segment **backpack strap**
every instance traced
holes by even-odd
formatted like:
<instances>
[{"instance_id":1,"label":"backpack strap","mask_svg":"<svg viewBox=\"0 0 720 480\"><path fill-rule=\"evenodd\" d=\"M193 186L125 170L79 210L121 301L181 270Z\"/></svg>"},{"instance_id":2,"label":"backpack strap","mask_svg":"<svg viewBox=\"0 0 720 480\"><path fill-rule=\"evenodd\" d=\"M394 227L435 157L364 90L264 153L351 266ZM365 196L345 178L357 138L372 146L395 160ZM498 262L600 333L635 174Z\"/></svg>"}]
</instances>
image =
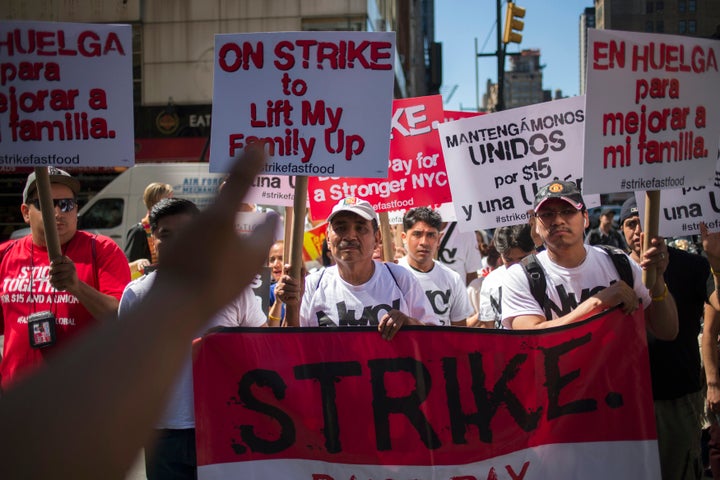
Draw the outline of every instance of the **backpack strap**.
<instances>
[{"instance_id":1,"label":"backpack strap","mask_svg":"<svg viewBox=\"0 0 720 480\"><path fill-rule=\"evenodd\" d=\"M540 307L544 309L544 301L547 284L544 271L535 254L530 254L521 261L521 264L528 280L531 294ZM612 246L604 245L595 245L602 249L610 258L621 280L627 284L632 288L634 284L634 278L632 268L628 256L620 249Z\"/></svg>"},{"instance_id":2,"label":"backpack strap","mask_svg":"<svg viewBox=\"0 0 720 480\"><path fill-rule=\"evenodd\" d=\"M326 270L327 269L323 268L320 273L316 287L316 291L319 290L320 284Z\"/></svg>"},{"instance_id":3,"label":"backpack strap","mask_svg":"<svg viewBox=\"0 0 720 480\"><path fill-rule=\"evenodd\" d=\"M404 294L404 292L402 292L402 289L399 284L397 280L390 267L388 262L383 262L394 281L399 290Z\"/></svg>"},{"instance_id":4,"label":"backpack strap","mask_svg":"<svg viewBox=\"0 0 720 480\"><path fill-rule=\"evenodd\" d=\"M632 269L629 258L625 252L615 247L607 245L595 245L601 248L611 259L621 280L622 280L632 288L634 284L634 278Z\"/></svg>"},{"instance_id":5,"label":"backpack strap","mask_svg":"<svg viewBox=\"0 0 720 480\"><path fill-rule=\"evenodd\" d=\"M522 266L529 283L530 291L533 297L541 308L544 310L544 301L547 284L544 270L537 259L536 254L531 254L527 256L520 262Z\"/></svg>"}]
</instances>

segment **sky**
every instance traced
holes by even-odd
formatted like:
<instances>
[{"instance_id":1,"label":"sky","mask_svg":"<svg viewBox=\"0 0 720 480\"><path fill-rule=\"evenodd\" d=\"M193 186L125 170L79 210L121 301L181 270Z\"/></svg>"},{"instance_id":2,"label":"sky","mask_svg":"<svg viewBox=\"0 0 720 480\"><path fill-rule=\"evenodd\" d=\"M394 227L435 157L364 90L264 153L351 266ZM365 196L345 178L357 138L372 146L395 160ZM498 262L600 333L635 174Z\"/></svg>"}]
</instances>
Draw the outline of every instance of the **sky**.
<instances>
[{"instance_id":1,"label":"sky","mask_svg":"<svg viewBox=\"0 0 720 480\"><path fill-rule=\"evenodd\" d=\"M442 42L443 60L443 85L441 89L446 110L473 110L477 102L476 83L475 38L479 53L494 53L496 49L496 0L435 0L435 41ZM524 49L541 49L540 63L545 66L543 73L543 89L554 91L559 88L565 97L579 95L579 19L585 8L593 6L593 0L517 0L516 5L525 8L523 38L521 44L508 43L507 52L518 52ZM497 80L497 57L477 57L477 67L479 83L479 100L481 103L487 79L491 79L494 84ZM502 0L501 23L504 23L506 0ZM506 71L510 64L506 61ZM456 85L457 89L450 95Z\"/></svg>"}]
</instances>

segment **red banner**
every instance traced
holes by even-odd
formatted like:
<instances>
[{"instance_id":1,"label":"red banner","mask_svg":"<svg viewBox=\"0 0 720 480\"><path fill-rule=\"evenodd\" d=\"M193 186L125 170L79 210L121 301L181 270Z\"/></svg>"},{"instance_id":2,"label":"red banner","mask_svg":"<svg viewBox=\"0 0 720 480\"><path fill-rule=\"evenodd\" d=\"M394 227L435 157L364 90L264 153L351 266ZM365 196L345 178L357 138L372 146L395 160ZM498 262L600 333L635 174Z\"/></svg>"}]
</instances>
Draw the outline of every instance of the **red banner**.
<instances>
[{"instance_id":1,"label":"red banner","mask_svg":"<svg viewBox=\"0 0 720 480\"><path fill-rule=\"evenodd\" d=\"M339 200L348 196L356 196L369 201L377 212L385 212L452 201L440 141L437 131L437 124L444 119L441 95L394 100L388 176L386 179L364 178L308 177L308 197L312 220L319 220L328 218L332 208Z\"/></svg>"},{"instance_id":2,"label":"red banner","mask_svg":"<svg viewBox=\"0 0 720 480\"><path fill-rule=\"evenodd\" d=\"M210 335L195 344L194 373L198 467L201 479L242 478L284 478L317 480L506 479L656 479L660 477L644 322L641 314L631 318L617 311L569 327L537 332L497 331L451 327L419 327L403 329L392 342L384 341L374 328L306 329L237 329Z\"/></svg>"}]
</instances>

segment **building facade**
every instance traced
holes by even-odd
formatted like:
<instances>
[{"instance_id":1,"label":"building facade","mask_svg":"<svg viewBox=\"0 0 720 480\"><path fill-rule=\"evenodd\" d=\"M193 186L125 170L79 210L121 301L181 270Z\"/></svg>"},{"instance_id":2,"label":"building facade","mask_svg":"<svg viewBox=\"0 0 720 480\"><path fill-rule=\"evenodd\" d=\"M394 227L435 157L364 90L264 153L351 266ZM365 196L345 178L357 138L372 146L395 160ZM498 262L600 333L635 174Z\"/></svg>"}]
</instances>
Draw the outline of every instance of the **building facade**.
<instances>
[{"instance_id":1,"label":"building facade","mask_svg":"<svg viewBox=\"0 0 720 480\"><path fill-rule=\"evenodd\" d=\"M551 100L552 96L550 90L543 90L542 79L542 72L543 66L540 62L540 49L527 49L521 51L519 55L508 56L510 63L510 69L504 73L504 87L505 109L529 105ZM486 91L483 97L482 107L484 111L495 111L498 101L498 90L497 85L489 80L486 83Z\"/></svg>"},{"instance_id":2,"label":"building facade","mask_svg":"<svg viewBox=\"0 0 720 480\"><path fill-rule=\"evenodd\" d=\"M606 29L674 34L704 37L709 37L720 34L720 3L716 0L595 0L595 6L596 24L598 29Z\"/></svg>"},{"instance_id":3,"label":"building facade","mask_svg":"<svg viewBox=\"0 0 720 480\"><path fill-rule=\"evenodd\" d=\"M596 27L595 11L595 7L589 7L584 10L580 17L579 28L579 72L580 86L579 90L581 96L586 93L586 80L587 58L588 29Z\"/></svg>"},{"instance_id":4,"label":"building facade","mask_svg":"<svg viewBox=\"0 0 720 480\"><path fill-rule=\"evenodd\" d=\"M207 161L212 114L212 87L215 34L255 32L331 30L372 31L396 31L395 97L401 98L437 93L441 82L441 60L440 45L434 41L434 0L98 0L47 0L31 2L24 0L4 0L0 4L0 19L70 22L129 23L133 29L133 63L135 140L136 162L179 161ZM0 240L7 237L8 231L21 226L17 207L26 172L4 172L3 181L11 198L0 196L0 218L6 219L0 227ZM112 169L108 172L89 172L83 183L92 180L86 195L91 195L114 177Z\"/></svg>"}]
</instances>

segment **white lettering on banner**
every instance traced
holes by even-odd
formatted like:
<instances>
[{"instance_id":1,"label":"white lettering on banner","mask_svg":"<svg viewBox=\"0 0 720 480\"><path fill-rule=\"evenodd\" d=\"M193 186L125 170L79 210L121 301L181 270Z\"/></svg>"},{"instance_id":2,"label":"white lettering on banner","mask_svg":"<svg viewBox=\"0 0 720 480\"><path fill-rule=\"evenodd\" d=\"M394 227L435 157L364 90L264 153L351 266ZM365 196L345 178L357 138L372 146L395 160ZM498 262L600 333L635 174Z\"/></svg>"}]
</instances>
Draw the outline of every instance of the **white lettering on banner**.
<instances>
[{"instance_id":1,"label":"white lettering on banner","mask_svg":"<svg viewBox=\"0 0 720 480\"><path fill-rule=\"evenodd\" d=\"M338 200L350 196L356 196L364 198L374 195L378 195L382 198L388 198L391 194L406 190L407 178L403 179L364 184L362 185L344 183L331 185L329 189L331 199Z\"/></svg>"},{"instance_id":2,"label":"white lettering on banner","mask_svg":"<svg viewBox=\"0 0 720 480\"><path fill-rule=\"evenodd\" d=\"M428 133L433 129L437 130L439 122L434 121L427 125L427 116L419 113L426 111L426 105L417 105L403 108L397 108L392 117L392 128L391 137L392 139L395 131L406 137L411 136L420 135ZM404 117L407 127L400 122ZM426 123L424 126L420 126L422 123Z\"/></svg>"}]
</instances>

